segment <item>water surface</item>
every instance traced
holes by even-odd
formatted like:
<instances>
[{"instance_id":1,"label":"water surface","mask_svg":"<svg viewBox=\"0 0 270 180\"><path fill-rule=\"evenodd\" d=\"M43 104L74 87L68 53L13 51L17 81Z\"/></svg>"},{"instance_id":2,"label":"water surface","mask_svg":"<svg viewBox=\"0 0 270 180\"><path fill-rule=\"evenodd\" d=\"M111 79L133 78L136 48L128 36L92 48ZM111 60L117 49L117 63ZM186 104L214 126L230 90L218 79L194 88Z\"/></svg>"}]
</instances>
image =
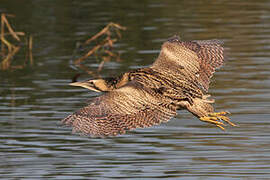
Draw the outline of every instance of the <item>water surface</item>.
<instances>
[{"instance_id":1,"label":"water surface","mask_svg":"<svg viewBox=\"0 0 270 180\"><path fill-rule=\"evenodd\" d=\"M55 1L35 0L1 0L0 12L15 14L16 18L12 21L18 30L25 31L34 36L34 65L21 70L7 71L0 71L0 168L0 174L3 179L22 178L35 179L39 178L70 179L142 178L203 179L267 179L270 175L270 123L269 119L270 83L270 25L269 16L270 6L269 1L238 0L234 1L182 1L172 0L167 2L158 0L130 1L95 0L89 1L78 0L74 1L59 0ZM75 74L82 73L80 80L90 77L73 64L75 43L95 34L111 20L127 27L122 39L115 48L121 52L122 61L106 64L101 74L105 77L116 75L129 70L151 64L158 54L162 42L176 33L184 40L205 39L223 39L228 53L228 60L225 66L215 74L210 91L216 102L216 110L228 110L232 113L231 118L240 127L228 127L226 132L201 122L186 111L179 111L179 115L168 123L145 129L139 129L117 137L104 139L83 137L72 134L70 129L60 126L60 120L84 105L86 100L98 94L68 85ZM94 71L98 65L94 58L89 58L85 64ZM25 56L21 53L14 59L19 61Z\"/></svg>"}]
</instances>

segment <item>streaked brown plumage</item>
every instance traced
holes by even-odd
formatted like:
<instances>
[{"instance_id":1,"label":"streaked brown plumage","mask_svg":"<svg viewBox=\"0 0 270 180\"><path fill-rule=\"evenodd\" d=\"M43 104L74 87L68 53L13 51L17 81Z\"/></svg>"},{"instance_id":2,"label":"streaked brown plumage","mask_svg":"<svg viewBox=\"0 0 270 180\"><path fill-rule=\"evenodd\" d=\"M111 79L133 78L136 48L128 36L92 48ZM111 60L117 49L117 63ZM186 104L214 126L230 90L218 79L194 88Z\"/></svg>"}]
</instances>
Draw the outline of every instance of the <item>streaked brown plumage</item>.
<instances>
[{"instance_id":1,"label":"streaked brown plumage","mask_svg":"<svg viewBox=\"0 0 270 180\"><path fill-rule=\"evenodd\" d=\"M234 126L226 116L227 112L215 113L212 104L214 101L207 98L211 95L206 94L209 87L210 79L217 68L219 68L224 63L224 51L220 41L215 40L199 41L188 41L190 42L181 41L176 36L163 43L159 57L150 67L134 70L115 78L100 79L74 83L72 85L84 87L99 92L107 92L103 95L93 99L90 104L65 118L62 122L67 125L72 126L75 131L94 136L106 136L122 134L127 130L138 128L142 128L166 122L176 115L177 110L186 109L196 116L202 121L214 124L223 130L224 122Z\"/></svg>"}]
</instances>

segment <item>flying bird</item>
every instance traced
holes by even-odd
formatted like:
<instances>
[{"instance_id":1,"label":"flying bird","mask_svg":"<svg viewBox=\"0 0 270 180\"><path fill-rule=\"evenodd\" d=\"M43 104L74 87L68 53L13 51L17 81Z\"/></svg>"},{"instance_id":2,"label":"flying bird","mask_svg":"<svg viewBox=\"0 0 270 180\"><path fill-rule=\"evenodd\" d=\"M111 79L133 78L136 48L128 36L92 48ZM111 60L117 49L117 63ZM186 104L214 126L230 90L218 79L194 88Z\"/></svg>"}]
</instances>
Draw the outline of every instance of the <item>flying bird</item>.
<instances>
[{"instance_id":1,"label":"flying bird","mask_svg":"<svg viewBox=\"0 0 270 180\"><path fill-rule=\"evenodd\" d=\"M123 134L128 130L153 126L168 121L176 115L178 110L187 110L204 122L213 124L225 131L224 125L228 124L235 127L235 124L226 116L230 113L226 111L219 112L215 112L213 107L214 99L209 99L210 95L208 93L210 80L215 70L223 65L224 61L224 49L221 41L217 40L185 41L181 41L178 37L174 36L163 43L159 56L153 64L148 67L134 70L125 73L117 77L91 80L80 82L70 83L74 86L80 86L98 92L104 92L104 94L91 100L89 104L63 119L62 123L69 126L72 126L74 131L82 134L94 136L114 136L119 134Z\"/></svg>"}]
</instances>

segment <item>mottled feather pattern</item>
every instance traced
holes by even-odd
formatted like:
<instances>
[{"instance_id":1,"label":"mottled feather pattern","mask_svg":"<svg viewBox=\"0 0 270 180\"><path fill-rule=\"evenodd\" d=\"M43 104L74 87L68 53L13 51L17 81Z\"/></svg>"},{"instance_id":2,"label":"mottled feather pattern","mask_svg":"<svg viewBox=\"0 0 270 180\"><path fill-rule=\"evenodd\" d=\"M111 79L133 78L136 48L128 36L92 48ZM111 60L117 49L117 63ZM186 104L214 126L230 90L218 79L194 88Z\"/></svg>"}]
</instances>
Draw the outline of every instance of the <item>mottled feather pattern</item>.
<instances>
[{"instance_id":1,"label":"mottled feather pattern","mask_svg":"<svg viewBox=\"0 0 270 180\"><path fill-rule=\"evenodd\" d=\"M124 133L126 130L130 130L136 128L141 128L148 127L154 125L160 124L162 122L166 122L174 116L176 115L176 106L170 104L168 100L163 100L165 99L155 92L149 89L145 89L144 91L141 89L137 91L135 86L130 85L118 91L108 93L102 96L95 98L92 103L64 119L62 123L75 127L72 129L76 132L80 132L83 134L89 134L93 136L111 136ZM132 92L132 96L124 93L126 90ZM156 99L159 95L161 99ZM134 89L133 92L129 89Z\"/></svg>"},{"instance_id":2,"label":"mottled feather pattern","mask_svg":"<svg viewBox=\"0 0 270 180\"><path fill-rule=\"evenodd\" d=\"M125 131L137 128L143 128L169 121L176 113L176 109L186 109L198 117L206 116L214 111L213 107L208 101L203 98L209 87L210 79L217 68L221 67L224 61L224 50L221 42L217 40L195 41L181 41L174 37L163 44L160 54L156 60L150 67L134 70L125 74L128 83L118 84L116 78L116 83L113 89L101 96L93 99L90 104L62 120L62 122L67 125L72 126L74 131L87 135L96 136L112 136L125 133Z\"/></svg>"},{"instance_id":3,"label":"mottled feather pattern","mask_svg":"<svg viewBox=\"0 0 270 180\"><path fill-rule=\"evenodd\" d=\"M223 65L224 61L224 49L222 46L223 42L218 40L204 40L200 41L180 42L185 47L193 51L197 54L200 65L200 70L199 72L201 84L203 88L204 91L208 91L210 80L210 79L217 68L219 68Z\"/></svg>"}]
</instances>

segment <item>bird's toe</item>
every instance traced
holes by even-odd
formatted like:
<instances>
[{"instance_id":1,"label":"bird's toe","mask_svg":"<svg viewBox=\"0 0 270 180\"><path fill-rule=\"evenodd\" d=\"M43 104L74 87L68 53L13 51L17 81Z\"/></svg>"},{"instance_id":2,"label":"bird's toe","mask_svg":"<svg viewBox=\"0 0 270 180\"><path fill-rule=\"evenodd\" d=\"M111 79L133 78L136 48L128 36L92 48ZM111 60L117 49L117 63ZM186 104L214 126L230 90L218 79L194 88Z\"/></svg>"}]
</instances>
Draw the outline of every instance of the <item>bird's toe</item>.
<instances>
[{"instance_id":1,"label":"bird's toe","mask_svg":"<svg viewBox=\"0 0 270 180\"><path fill-rule=\"evenodd\" d=\"M222 122L225 122L230 125L232 126L236 126L237 125L231 122L229 117L225 116L231 113L227 112L229 111L221 111L223 112L219 112L209 113L208 116L200 117L200 120L206 122L213 124L220 128L220 129L225 130L224 126L225 126L227 125Z\"/></svg>"}]
</instances>

